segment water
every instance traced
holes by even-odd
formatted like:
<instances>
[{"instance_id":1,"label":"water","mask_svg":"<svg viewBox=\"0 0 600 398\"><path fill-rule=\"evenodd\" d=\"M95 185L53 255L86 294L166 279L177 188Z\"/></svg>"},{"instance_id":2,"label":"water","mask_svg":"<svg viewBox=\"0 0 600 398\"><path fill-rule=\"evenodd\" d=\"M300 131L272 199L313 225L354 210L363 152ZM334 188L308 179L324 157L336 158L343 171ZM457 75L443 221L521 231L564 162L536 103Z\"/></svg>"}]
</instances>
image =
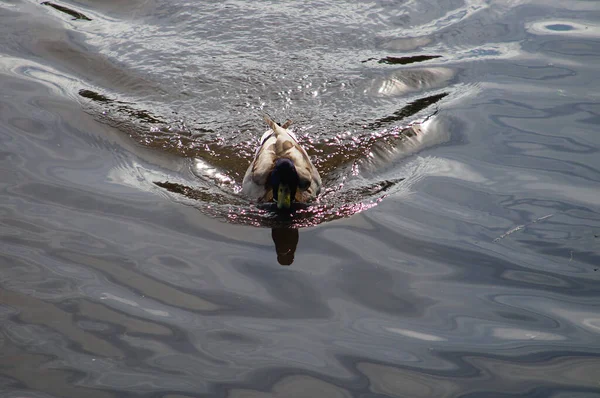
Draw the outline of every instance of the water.
<instances>
[{"instance_id":1,"label":"water","mask_svg":"<svg viewBox=\"0 0 600 398\"><path fill-rule=\"evenodd\" d=\"M52 1L0 0L0 257L0 389L2 397L268 397L480 397L600 397L600 162L598 66L600 62L600 5L593 1L431 1L315 2ZM326 190L317 202L286 220L256 206L239 194L241 179L265 127L262 113L282 122L288 119L322 174Z\"/></svg>"}]
</instances>

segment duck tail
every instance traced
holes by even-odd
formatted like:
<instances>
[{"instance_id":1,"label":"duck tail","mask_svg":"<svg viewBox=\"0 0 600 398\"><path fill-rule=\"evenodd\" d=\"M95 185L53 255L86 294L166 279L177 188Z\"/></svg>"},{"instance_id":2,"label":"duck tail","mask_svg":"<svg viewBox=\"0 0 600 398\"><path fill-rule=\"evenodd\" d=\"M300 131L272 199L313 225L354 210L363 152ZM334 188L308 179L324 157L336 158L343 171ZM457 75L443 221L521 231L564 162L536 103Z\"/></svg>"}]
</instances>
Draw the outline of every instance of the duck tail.
<instances>
[{"instance_id":1,"label":"duck tail","mask_svg":"<svg viewBox=\"0 0 600 398\"><path fill-rule=\"evenodd\" d=\"M265 114L263 117L265 121L269 126L275 133L276 137L277 136L283 133L286 133L285 128L291 125L291 121L287 120L284 124L285 127L280 126L275 122L267 115Z\"/></svg>"}]
</instances>

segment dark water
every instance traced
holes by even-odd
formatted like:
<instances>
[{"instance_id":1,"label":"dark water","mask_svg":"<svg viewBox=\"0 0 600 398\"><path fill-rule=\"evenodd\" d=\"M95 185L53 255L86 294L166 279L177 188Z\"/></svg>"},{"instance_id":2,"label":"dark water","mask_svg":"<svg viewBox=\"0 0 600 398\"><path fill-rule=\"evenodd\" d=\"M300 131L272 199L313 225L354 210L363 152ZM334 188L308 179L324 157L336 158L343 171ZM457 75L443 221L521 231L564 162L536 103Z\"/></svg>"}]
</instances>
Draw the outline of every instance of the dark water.
<instances>
[{"instance_id":1,"label":"dark water","mask_svg":"<svg viewBox=\"0 0 600 398\"><path fill-rule=\"evenodd\" d=\"M582 0L303 2L216 2L87 0L39 2L24 0L0 0L0 392L2 397L434 397L600 397L600 83L600 2ZM323 176L325 190L319 201L285 221L239 196L240 183L264 126L263 112L282 122L288 118Z\"/></svg>"}]
</instances>

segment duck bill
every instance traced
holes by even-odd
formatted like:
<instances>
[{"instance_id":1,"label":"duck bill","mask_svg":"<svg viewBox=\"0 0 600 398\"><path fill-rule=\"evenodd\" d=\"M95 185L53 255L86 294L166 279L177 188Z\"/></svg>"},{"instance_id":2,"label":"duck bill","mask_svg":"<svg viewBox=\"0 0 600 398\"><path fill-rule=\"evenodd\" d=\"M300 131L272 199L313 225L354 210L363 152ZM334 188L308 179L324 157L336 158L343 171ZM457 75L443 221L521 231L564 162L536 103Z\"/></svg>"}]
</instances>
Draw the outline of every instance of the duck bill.
<instances>
[{"instance_id":1,"label":"duck bill","mask_svg":"<svg viewBox=\"0 0 600 398\"><path fill-rule=\"evenodd\" d=\"M291 192L289 186L282 184L280 184L278 188L277 203L278 210L279 209L289 209L291 206Z\"/></svg>"}]
</instances>

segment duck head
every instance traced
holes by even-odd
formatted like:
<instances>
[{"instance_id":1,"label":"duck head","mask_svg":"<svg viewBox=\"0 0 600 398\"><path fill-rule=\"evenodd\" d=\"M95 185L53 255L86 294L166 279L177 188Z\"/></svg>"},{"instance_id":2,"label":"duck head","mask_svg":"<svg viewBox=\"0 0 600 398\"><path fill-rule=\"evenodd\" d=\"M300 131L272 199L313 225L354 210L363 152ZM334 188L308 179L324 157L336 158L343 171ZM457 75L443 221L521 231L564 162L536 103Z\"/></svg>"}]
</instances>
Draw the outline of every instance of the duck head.
<instances>
[{"instance_id":1,"label":"duck head","mask_svg":"<svg viewBox=\"0 0 600 398\"><path fill-rule=\"evenodd\" d=\"M277 204L278 209L290 209L292 202L295 197L299 182L299 177L293 162L289 159L285 158L281 158L276 160L274 168L270 176L270 183L273 189L273 197Z\"/></svg>"}]
</instances>

